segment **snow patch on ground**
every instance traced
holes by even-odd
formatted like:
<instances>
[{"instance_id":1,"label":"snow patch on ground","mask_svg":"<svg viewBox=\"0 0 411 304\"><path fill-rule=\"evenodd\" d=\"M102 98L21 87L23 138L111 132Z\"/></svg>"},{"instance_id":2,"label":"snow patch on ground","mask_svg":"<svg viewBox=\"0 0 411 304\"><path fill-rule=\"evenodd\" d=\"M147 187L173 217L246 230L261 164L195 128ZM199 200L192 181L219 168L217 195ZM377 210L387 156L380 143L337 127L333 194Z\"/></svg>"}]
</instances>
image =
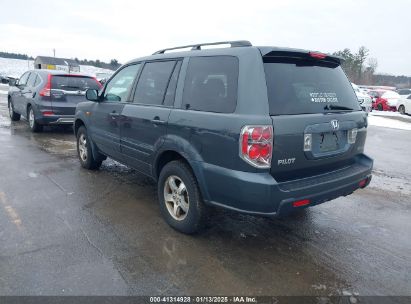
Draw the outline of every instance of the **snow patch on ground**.
<instances>
[{"instance_id":1,"label":"snow patch on ground","mask_svg":"<svg viewBox=\"0 0 411 304\"><path fill-rule=\"evenodd\" d=\"M0 74L6 76L14 77L17 78L21 76L25 71L34 69L34 60L9 59L11 58L0 58ZM80 65L80 73L92 76L96 76L96 73L113 73L113 71L105 69L92 66L84 65Z\"/></svg>"},{"instance_id":2,"label":"snow patch on ground","mask_svg":"<svg viewBox=\"0 0 411 304\"><path fill-rule=\"evenodd\" d=\"M407 115L403 115L398 112L385 111L381 111L373 110L373 111L369 113L369 116L389 117L395 118L399 118L407 120L410 120L411 123L411 116Z\"/></svg>"},{"instance_id":3,"label":"snow patch on ground","mask_svg":"<svg viewBox=\"0 0 411 304\"><path fill-rule=\"evenodd\" d=\"M368 118L368 124L374 126L389 128L396 129L406 130L411 131L411 121L410 119L410 123L397 120L380 116L373 115L369 115Z\"/></svg>"}]
</instances>

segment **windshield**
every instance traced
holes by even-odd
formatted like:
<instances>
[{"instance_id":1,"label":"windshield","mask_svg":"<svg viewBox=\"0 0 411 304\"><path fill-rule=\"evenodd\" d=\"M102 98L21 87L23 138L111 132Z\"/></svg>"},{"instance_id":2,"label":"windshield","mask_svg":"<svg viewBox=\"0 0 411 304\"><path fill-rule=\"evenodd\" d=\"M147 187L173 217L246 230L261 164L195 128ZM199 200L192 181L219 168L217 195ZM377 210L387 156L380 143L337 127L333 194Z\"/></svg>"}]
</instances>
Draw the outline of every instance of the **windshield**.
<instances>
[{"instance_id":1,"label":"windshield","mask_svg":"<svg viewBox=\"0 0 411 304\"><path fill-rule=\"evenodd\" d=\"M351 85L342 69L338 64L322 61L297 58L276 58L264 57L264 66L268 92L270 115L298 114L309 113L321 113L333 111L344 111L361 110L357 98Z\"/></svg>"},{"instance_id":2,"label":"windshield","mask_svg":"<svg viewBox=\"0 0 411 304\"><path fill-rule=\"evenodd\" d=\"M52 89L55 89L69 91L84 91L88 89L99 89L100 87L99 83L95 79L88 77L83 76L79 76L53 75L51 83L52 85Z\"/></svg>"}]
</instances>

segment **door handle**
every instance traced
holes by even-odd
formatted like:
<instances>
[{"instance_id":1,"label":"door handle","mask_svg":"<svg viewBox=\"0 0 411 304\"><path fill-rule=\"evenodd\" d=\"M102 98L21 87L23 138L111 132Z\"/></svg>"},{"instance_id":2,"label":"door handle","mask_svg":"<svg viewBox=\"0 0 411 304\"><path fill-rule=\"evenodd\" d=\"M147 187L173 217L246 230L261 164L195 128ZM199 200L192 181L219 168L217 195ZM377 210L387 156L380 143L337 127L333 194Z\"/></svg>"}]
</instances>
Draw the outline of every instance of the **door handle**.
<instances>
[{"instance_id":1,"label":"door handle","mask_svg":"<svg viewBox=\"0 0 411 304\"><path fill-rule=\"evenodd\" d=\"M120 115L120 113L112 112L109 114L113 120L119 117Z\"/></svg>"},{"instance_id":2,"label":"door handle","mask_svg":"<svg viewBox=\"0 0 411 304\"><path fill-rule=\"evenodd\" d=\"M166 121L162 120L161 121L159 116L156 116L150 121L154 124L166 124Z\"/></svg>"}]
</instances>

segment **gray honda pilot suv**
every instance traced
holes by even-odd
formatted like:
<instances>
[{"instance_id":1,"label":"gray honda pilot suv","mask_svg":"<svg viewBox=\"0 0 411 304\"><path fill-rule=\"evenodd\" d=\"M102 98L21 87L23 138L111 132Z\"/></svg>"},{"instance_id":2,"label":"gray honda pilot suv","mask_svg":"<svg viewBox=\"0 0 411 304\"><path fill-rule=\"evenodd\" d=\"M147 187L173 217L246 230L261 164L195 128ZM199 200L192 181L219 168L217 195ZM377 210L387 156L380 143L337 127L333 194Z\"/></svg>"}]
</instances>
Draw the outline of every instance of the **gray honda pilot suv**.
<instances>
[{"instance_id":1,"label":"gray honda pilot suv","mask_svg":"<svg viewBox=\"0 0 411 304\"><path fill-rule=\"evenodd\" d=\"M341 67L341 59L327 54L302 50L272 47L255 47L246 41L233 41L221 43L200 44L161 50L150 56L133 60L119 68L100 91L88 90L85 97L92 102L84 102L77 105L74 126L80 163L86 169L97 169L107 156L136 169L157 181L160 211L170 226L184 233L193 233L199 230L207 216L208 206L216 206L254 215L277 216L351 194L357 189L366 187L370 183L373 161L363 153L366 138L367 114L361 110L352 87ZM230 46L210 49L203 46L225 44ZM180 48L190 49L178 52Z\"/></svg>"}]
</instances>

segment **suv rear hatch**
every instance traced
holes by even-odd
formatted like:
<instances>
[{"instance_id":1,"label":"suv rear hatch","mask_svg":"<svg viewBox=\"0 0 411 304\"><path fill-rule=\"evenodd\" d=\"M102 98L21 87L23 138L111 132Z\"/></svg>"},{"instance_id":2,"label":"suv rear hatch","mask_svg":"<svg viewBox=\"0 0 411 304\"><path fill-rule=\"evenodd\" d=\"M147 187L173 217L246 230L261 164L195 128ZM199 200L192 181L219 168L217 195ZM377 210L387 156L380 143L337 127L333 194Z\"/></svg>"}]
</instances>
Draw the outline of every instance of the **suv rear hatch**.
<instances>
[{"instance_id":1,"label":"suv rear hatch","mask_svg":"<svg viewBox=\"0 0 411 304\"><path fill-rule=\"evenodd\" d=\"M318 53L273 51L264 53L262 49L268 94L270 115L272 119L274 132L274 141L271 170L271 174L280 182L298 179L317 175L349 167L355 162L356 155L363 153L366 132L365 128L367 123L366 116L359 106L357 98L351 85L342 69L338 58Z\"/></svg>"},{"instance_id":2,"label":"suv rear hatch","mask_svg":"<svg viewBox=\"0 0 411 304\"><path fill-rule=\"evenodd\" d=\"M87 76L79 75L61 74L63 75L51 75L51 89L50 94L52 105L52 110L55 115L74 115L75 111L76 105L80 102L86 101L85 97L85 93L87 89L100 89L101 85L95 78Z\"/></svg>"}]
</instances>

